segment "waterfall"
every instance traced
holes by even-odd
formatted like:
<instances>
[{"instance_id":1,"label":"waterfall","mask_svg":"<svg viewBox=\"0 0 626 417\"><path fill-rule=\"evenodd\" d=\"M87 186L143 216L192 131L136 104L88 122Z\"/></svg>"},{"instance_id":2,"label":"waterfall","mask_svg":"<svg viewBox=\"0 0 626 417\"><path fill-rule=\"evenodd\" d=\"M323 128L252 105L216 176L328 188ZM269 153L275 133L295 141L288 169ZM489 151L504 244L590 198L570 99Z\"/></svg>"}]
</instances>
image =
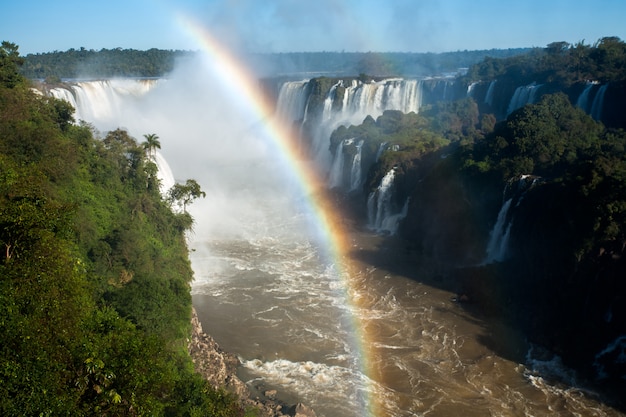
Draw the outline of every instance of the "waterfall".
<instances>
[{"instance_id":1,"label":"waterfall","mask_svg":"<svg viewBox=\"0 0 626 417\"><path fill-rule=\"evenodd\" d=\"M598 83L596 82L587 82L586 86L578 98L576 104L576 106L580 108L586 112L588 112L588 103L589 95L594 86Z\"/></svg>"},{"instance_id":2,"label":"waterfall","mask_svg":"<svg viewBox=\"0 0 626 417\"><path fill-rule=\"evenodd\" d=\"M503 203L503 204L498 215L496 223L491 233L487 247L487 255L484 263L488 264L505 260L508 246L508 244L512 222L508 220L508 215L513 199L514 198L510 198Z\"/></svg>"},{"instance_id":3,"label":"waterfall","mask_svg":"<svg viewBox=\"0 0 626 417\"><path fill-rule=\"evenodd\" d=\"M157 175L160 182L160 190L162 195L164 195L174 186L176 182L172 171L169 165L166 160L160 152L156 151L154 158L156 164L158 169Z\"/></svg>"},{"instance_id":4,"label":"waterfall","mask_svg":"<svg viewBox=\"0 0 626 417\"><path fill-rule=\"evenodd\" d=\"M391 197L390 191L395 175L395 168L391 168L382 179L377 189L370 193L368 197L367 204L368 221L370 228L377 230L382 224L382 220L386 213L382 213L388 208Z\"/></svg>"},{"instance_id":5,"label":"waterfall","mask_svg":"<svg viewBox=\"0 0 626 417\"><path fill-rule=\"evenodd\" d=\"M49 90L49 94L55 98L66 101L66 102L70 103L75 110L75 119L79 120L77 113L78 112L76 100L74 96L70 90L63 88L58 87Z\"/></svg>"},{"instance_id":6,"label":"waterfall","mask_svg":"<svg viewBox=\"0 0 626 417\"><path fill-rule=\"evenodd\" d=\"M472 83L468 85L467 92L466 96L469 97L473 98L474 91L476 86L477 85L480 83L476 82L472 82Z\"/></svg>"},{"instance_id":7,"label":"waterfall","mask_svg":"<svg viewBox=\"0 0 626 417\"><path fill-rule=\"evenodd\" d=\"M350 191L354 191L358 189L361 184L361 159L362 149L364 141L360 140L356 146L356 152L353 158L351 172L351 182Z\"/></svg>"},{"instance_id":8,"label":"waterfall","mask_svg":"<svg viewBox=\"0 0 626 417\"><path fill-rule=\"evenodd\" d=\"M392 201L393 193L393 185L395 177L395 166L383 177L377 189L370 193L367 201L368 227L376 232L383 233L395 234L400 220L405 217L408 211L408 199L400 212L395 212Z\"/></svg>"},{"instance_id":9,"label":"waterfall","mask_svg":"<svg viewBox=\"0 0 626 417\"><path fill-rule=\"evenodd\" d=\"M75 121L84 120L95 124L100 129L112 129L117 128L118 117L122 113L128 113L128 105L138 100L154 88L160 82L164 84L164 80L143 80L118 79L114 80L89 81L70 84L67 88L57 87L50 90L49 94L54 97L68 102L75 108ZM152 159L158 168L157 175L160 185L160 191L163 196L176 182L169 164L161 152L156 151Z\"/></svg>"},{"instance_id":10,"label":"waterfall","mask_svg":"<svg viewBox=\"0 0 626 417\"><path fill-rule=\"evenodd\" d=\"M387 142L384 142L380 143L376 154L375 161L376 162L378 162L383 153L386 149L387 145Z\"/></svg>"},{"instance_id":11,"label":"waterfall","mask_svg":"<svg viewBox=\"0 0 626 417\"><path fill-rule=\"evenodd\" d=\"M308 80L299 81L289 82L282 84L279 93L277 104L277 114L280 119L289 123L294 121L301 120L304 118L307 101L308 97L307 92Z\"/></svg>"},{"instance_id":12,"label":"waterfall","mask_svg":"<svg viewBox=\"0 0 626 417\"><path fill-rule=\"evenodd\" d=\"M388 81L382 91L382 99L381 106L385 109L396 109L406 113L413 112L417 113L421 105L421 83L416 80L398 80L396 81Z\"/></svg>"},{"instance_id":13,"label":"waterfall","mask_svg":"<svg viewBox=\"0 0 626 417\"><path fill-rule=\"evenodd\" d=\"M282 114L291 114L291 121L302 120L302 127L308 119L320 121L316 125L307 127L310 141L311 157L322 171L329 173L335 163L339 163L329 152L330 135L338 126L358 125L368 116L375 118L379 117L385 110L398 110L404 113L417 112L422 104L422 95L423 83L419 80L408 80L397 78L392 78L374 82L364 82L354 79L348 81L340 80L330 87L324 96L320 106L315 107L317 114L309 114L310 96L315 93L308 87L309 81L293 81L285 82L280 88L277 106ZM336 91L341 87L343 94L340 102ZM286 109L296 108L291 113Z\"/></svg>"},{"instance_id":14,"label":"waterfall","mask_svg":"<svg viewBox=\"0 0 626 417\"><path fill-rule=\"evenodd\" d=\"M509 241L511 230L513 223L514 211L519 207L528 191L541 181L541 177L530 175L520 175L509 180L506 185L503 192L503 203L497 217L496 222L490 234L486 250L486 257L482 264L487 264L504 261L509 255Z\"/></svg>"},{"instance_id":15,"label":"waterfall","mask_svg":"<svg viewBox=\"0 0 626 417\"><path fill-rule=\"evenodd\" d=\"M322 121L325 122L332 118L332 106L336 95L336 91L337 87L342 83L340 81L332 86L327 95L324 101L324 104L322 116Z\"/></svg>"},{"instance_id":16,"label":"waterfall","mask_svg":"<svg viewBox=\"0 0 626 417\"><path fill-rule=\"evenodd\" d=\"M118 122L128 106L147 93L162 80L147 80L116 79L107 80L80 82L71 85L67 88L58 87L50 90L52 96L66 100L75 108L75 120L98 121L101 127L108 129L118 128Z\"/></svg>"},{"instance_id":17,"label":"waterfall","mask_svg":"<svg viewBox=\"0 0 626 417\"><path fill-rule=\"evenodd\" d=\"M608 83L601 86L598 90L594 98L591 109L590 114L593 119L597 121L601 120L602 113L603 109L604 99L605 94L608 87Z\"/></svg>"},{"instance_id":18,"label":"waterfall","mask_svg":"<svg viewBox=\"0 0 626 417\"><path fill-rule=\"evenodd\" d=\"M329 175L328 186L329 188L333 188L342 187L343 183L344 160L345 158L343 150L345 144L352 143L353 139L347 139L340 142L335 151L334 157Z\"/></svg>"},{"instance_id":19,"label":"waterfall","mask_svg":"<svg viewBox=\"0 0 626 417\"><path fill-rule=\"evenodd\" d=\"M494 105L493 104L493 99L495 87L497 80L493 80L490 84L487 91L485 96L484 103L490 106Z\"/></svg>"},{"instance_id":20,"label":"waterfall","mask_svg":"<svg viewBox=\"0 0 626 417\"><path fill-rule=\"evenodd\" d=\"M518 87L515 91L512 97L507 110L507 116L511 114L514 111L528 104L532 104L536 102L536 97L537 91L542 87L541 83L540 85L533 83L532 84L525 86Z\"/></svg>"},{"instance_id":21,"label":"waterfall","mask_svg":"<svg viewBox=\"0 0 626 417\"><path fill-rule=\"evenodd\" d=\"M328 186L330 188L335 188L349 186L349 191L357 190L361 184L361 160L362 148L364 141L360 140L355 146L355 142L354 137L350 139L345 139L338 144L333 158L332 165L329 173ZM347 156L346 149L347 146L354 146L355 152L348 167L350 172L349 184L346 184L348 178L344 179L346 169L345 165Z\"/></svg>"}]
</instances>

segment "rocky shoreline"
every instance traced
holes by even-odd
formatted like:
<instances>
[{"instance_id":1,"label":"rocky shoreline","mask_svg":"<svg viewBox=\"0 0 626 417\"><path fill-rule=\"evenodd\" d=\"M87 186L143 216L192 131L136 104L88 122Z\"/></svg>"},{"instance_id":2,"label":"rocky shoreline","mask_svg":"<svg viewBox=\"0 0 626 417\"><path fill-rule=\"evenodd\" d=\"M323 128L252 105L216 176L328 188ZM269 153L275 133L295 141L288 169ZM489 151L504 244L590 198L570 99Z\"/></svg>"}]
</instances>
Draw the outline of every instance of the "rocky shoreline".
<instances>
[{"instance_id":1,"label":"rocky shoreline","mask_svg":"<svg viewBox=\"0 0 626 417\"><path fill-rule=\"evenodd\" d=\"M192 314L192 336L188 345L188 349L194 363L195 368L213 387L225 389L239 397L243 409L254 408L259 410L259 417L316 417L315 410L301 403L293 405L286 404L276 399L277 394L276 390L269 390L262 393L252 394L248 386L235 374L240 364L239 360L234 354L223 351L210 335L205 334L194 308Z\"/></svg>"}]
</instances>

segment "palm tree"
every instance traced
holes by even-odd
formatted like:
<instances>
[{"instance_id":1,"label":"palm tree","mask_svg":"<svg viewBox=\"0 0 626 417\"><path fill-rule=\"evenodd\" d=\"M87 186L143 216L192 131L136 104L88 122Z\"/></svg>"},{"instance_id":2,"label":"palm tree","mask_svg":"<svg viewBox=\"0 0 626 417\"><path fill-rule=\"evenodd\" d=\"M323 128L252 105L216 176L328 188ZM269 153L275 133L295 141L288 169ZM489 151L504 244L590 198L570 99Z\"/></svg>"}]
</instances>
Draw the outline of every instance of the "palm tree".
<instances>
[{"instance_id":1,"label":"palm tree","mask_svg":"<svg viewBox=\"0 0 626 417\"><path fill-rule=\"evenodd\" d=\"M155 163L156 150L162 148L159 141L159 137L155 134L145 134L143 135L146 140L142 145L144 150L149 158Z\"/></svg>"}]
</instances>

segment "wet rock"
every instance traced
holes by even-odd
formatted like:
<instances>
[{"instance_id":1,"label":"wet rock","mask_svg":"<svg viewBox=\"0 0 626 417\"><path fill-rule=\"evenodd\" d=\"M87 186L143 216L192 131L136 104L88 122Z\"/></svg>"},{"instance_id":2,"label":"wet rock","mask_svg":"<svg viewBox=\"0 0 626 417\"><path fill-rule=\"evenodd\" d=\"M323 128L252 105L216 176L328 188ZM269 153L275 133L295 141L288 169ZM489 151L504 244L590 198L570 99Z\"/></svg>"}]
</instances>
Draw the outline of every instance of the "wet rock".
<instances>
[{"instance_id":1,"label":"wet rock","mask_svg":"<svg viewBox=\"0 0 626 417\"><path fill-rule=\"evenodd\" d=\"M236 376L236 372L239 362L235 355L223 351L215 341L208 335L203 332L201 324L194 309L192 319L192 337L188 347L194 363L196 371L200 373L214 388L224 388L240 397L245 398L249 397L249 391L245 383Z\"/></svg>"},{"instance_id":2,"label":"wet rock","mask_svg":"<svg viewBox=\"0 0 626 417\"><path fill-rule=\"evenodd\" d=\"M264 395L271 400L276 400L277 390L269 390L265 392Z\"/></svg>"},{"instance_id":3,"label":"wet rock","mask_svg":"<svg viewBox=\"0 0 626 417\"><path fill-rule=\"evenodd\" d=\"M253 398L247 385L237 377L236 372L240 364L236 356L221 349L211 336L204 333L200 322L194 309L192 313L192 336L187 347L193 360L196 371L202 375L214 388L222 388L237 395L241 402L242 408L247 409L252 407L258 410L257 417L282 417L286 416L301 417L317 417L312 408L300 403L290 407L277 400L278 391L274 389L266 390L261 396L265 398Z\"/></svg>"},{"instance_id":4,"label":"wet rock","mask_svg":"<svg viewBox=\"0 0 626 417\"><path fill-rule=\"evenodd\" d=\"M289 414L295 417L316 417L316 414L313 409L301 403L298 403L298 404L294 406L292 412L294 414Z\"/></svg>"}]
</instances>

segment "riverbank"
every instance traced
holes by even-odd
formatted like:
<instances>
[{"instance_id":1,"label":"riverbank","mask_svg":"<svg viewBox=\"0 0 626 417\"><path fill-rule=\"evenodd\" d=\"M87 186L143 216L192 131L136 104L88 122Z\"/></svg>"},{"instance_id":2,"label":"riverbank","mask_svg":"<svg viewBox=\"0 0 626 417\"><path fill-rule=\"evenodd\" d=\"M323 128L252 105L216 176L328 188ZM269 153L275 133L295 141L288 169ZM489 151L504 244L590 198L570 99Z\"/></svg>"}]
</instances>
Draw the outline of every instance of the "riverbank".
<instances>
[{"instance_id":1,"label":"riverbank","mask_svg":"<svg viewBox=\"0 0 626 417\"><path fill-rule=\"evenodd\" d=\"M189 352L193 360L195 369L216 389L223 389L236 395L240 400L243 409L253 408L259 410L258 417L281 417L285 416L300 417L316 417L314 410L301 403L290 405L277 400L277 390L269 390L262 392L249 388L237 375L237 370L242 365L234 354L223 351L213 338L205 333L194 308L192 315L192 336L188 346Z\"/></svg>"}]
</instances>

